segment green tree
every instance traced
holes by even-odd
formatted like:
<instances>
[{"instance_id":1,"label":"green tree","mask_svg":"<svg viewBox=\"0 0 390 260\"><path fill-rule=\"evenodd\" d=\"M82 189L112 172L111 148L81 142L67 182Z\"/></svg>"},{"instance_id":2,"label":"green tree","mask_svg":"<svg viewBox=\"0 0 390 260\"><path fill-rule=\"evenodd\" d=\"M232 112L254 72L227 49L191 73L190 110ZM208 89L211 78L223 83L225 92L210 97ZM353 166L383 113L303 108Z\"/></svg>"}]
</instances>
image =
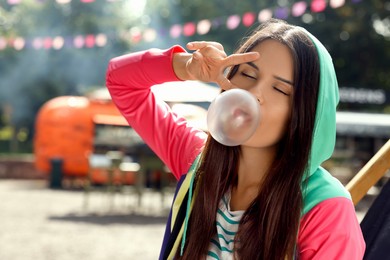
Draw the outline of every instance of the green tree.
<instances>
[{"instance_id":1,"label":"green tree","mask_svg":"<svg viewBox=\"0 0 390 260\"><path fill-rule=\"evenodd\" d=\"M59 4L54 1L46 1L42 2L33 0L25 1L17 5L12 6L8 5L6 0L0 0L0 36L12 40L22 35L26 40L26 47L20 50L8 48L0 52L0 107L5 104L12 106L12 125L16 128L27 127L30 131L29 141L33 134L35 115L43 103L54 97L62 95L80 95L87 91L93 86L105 86L105 73L108 61L113 57L121 54L129 50L129 42L125 39L121 38L119 32L127 30L137 17L131 17L123 7L125 2L112 3L101 0L88 4L77 1L72 1L68 4ZM94 35L100 33L107 35L108 43L104 47L80 48L73 48L73 39L79 35ZM59 49L47 48L35 49L32 45L32 40L38 37L42 39L52 39L57 36L65 36L64 47Z\"/></svg>"},{"instance_id":2,"label":"green tree","mask_svg":"<svg viewBox=\"0 0 390 260\"><path fill-rule=\"evenodd\" d=\"M348 3L341 7L334 9L329 7L323 12L313 15L313 20L305 26L316 34L321 41L326 45L333 57L338 75L340 83L344 85L351 85L375 88L384 88L390 90L390 79L387 75L390 70L390 66L388 61L390 58L390 4L380 0L373 0L369 1L361 1L358 3ZM292 22L299 23L303 23L298 19L291 19Z\"/></svg>"}]
</instances>

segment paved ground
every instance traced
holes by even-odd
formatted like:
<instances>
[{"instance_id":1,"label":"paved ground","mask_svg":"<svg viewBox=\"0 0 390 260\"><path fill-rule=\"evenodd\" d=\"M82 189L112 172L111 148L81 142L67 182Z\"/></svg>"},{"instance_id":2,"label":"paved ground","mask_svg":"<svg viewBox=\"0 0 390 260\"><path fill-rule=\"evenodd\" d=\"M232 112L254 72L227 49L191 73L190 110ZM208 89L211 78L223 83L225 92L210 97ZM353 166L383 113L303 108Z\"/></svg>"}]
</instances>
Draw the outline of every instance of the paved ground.
<instances>
[{"instance_id":1,"label":"paved ground","mask_svg":"<svg viewBox=\"0 0 390 260\"><path fill-rule=\"evenodd\" d=\"M49 190L45 181L0 180L0 260L71 260L86 259L90 260L123 259L157 259L165 226L166 218L171 198L166 198L163 205L159 195L151 192L144 196L142 208L136 208L136 198L130 194L115 196L113 205L109 195L94 191L89 197L87 210L84 206L86 199L83 191Z\"/></svg>"},{"instance_id":2,"label":"paved ground","mask_svg":"<svg viewBox=\"0 0 390 260\"><path fill-rule=\"evenodd\" d=\"M137 198L134 194L118 195L114 198L103 193L95 191L87 199L82 191L62 190L52 190L47 188L47 182L40 180L0 180L0 260L88 260L157 259L165 226L166 218L172 197L168 195L162 204L159 194L150 192L144 196L142 207L137 207ZM357 212L360 220L364 215L364 208L360 207ZM88 208L84 207L87 200Z\"/></svg>"}]
</instances>

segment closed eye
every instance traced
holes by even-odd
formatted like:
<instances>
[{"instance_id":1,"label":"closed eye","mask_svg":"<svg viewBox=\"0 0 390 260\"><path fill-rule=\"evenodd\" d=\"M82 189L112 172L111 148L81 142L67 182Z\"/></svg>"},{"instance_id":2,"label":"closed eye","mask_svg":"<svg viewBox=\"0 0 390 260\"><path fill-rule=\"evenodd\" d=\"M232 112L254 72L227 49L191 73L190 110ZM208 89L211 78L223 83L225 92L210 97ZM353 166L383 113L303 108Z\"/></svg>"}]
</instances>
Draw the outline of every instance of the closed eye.
<instances>
[{"instance_id":1,"label":"closed eye","mask_svg":"<svg viewBox=\"0 0 390 260\"><path fill-rule=\"evenodd\" d=\"M273 87L274 89L279 92L287 96L289 96L289 94L274 86Z\"/></svg>"},{"instance_id":2,"label":"closed eye","mask_svg":"<svg viewBox=\"0 0 390 260\"><path fill-rule=\"evenodd\" d=\"M248 74L244 72L241 72L241 75L245 77L247 77L254 80L257 80L257 78Z\"/></svg>"}]
</instances>

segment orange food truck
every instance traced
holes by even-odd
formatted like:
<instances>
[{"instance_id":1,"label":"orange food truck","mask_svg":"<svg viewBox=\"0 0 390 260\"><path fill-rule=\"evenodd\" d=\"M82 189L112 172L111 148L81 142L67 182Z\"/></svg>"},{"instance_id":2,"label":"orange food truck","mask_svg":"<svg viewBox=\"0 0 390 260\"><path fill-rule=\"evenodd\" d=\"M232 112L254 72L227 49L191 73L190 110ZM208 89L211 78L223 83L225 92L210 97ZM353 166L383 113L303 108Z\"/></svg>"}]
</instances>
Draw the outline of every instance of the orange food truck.
<instances>
[{"instance_id":1,"label":"orange food truck","mask_svg":"<svg viewBox=\"0 0 390 260\"><path fill-rule=\"evenodd\" d=\"M34 147L35 163L37 169L49 175L53 173L55 162L60 162L61 177L84 177L89 176L92 183L101 184L107 182L107 171L113 161L107 158L107 152L112 151L120 152L128 162L140 162L142 157L157 158L143 142L137 133L130 127L113 103L106 89L100 89L87 96L63 96L54 98L45 103L38 112L35 125ZM182 115L198 127L205 129L206 109L210 102L219 92L218 88L198 82L174 82L170 83L164 83L165 87L153 86L152 90L156 96L168 102L174 111ZM134 170L129 170L124 181L130 184L134 182Z\"/></svg>"},{"instance_id":2,"label":"orange food truck","mask_svg":"<svg viewBox=\"0 0 390 260\"><path fill-rule=\"evenodd\" d=\"M122 150L121 144L125 144L129 146L142 143L140 137L128 126L126 121L120 114L111 100L94 99L78 96L61 96L53 99L44 104L37 115L34 142L35 165L37 169L48 174L51 172L54 161L61 160L61 172L64 177L86 177L90 170L90 164L93 154L104 154L110 150ZM110 164L106 162L105 158L101 156L101 163L91 173L92 181L96 183L105 183L107 176L106 171Z\"/></svg>"}]
</instances>

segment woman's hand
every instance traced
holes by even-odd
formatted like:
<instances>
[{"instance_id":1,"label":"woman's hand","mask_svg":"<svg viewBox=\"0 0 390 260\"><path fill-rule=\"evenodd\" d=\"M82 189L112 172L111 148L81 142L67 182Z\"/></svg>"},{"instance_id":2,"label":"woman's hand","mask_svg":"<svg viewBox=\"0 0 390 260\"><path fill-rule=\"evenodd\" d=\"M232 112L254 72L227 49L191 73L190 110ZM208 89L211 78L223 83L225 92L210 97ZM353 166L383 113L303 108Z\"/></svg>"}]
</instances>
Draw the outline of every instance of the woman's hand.
<instances>
[{"instance_id":1,"label":"woman's hand","mask_svg":"<svg viewBox=\"0 0 390 260\"><path fill-rule=\"evenodd\" d=\"M184 68L176 63L174 58L174 68L179 77L183 79L199 80L200 81L217 83L222 89L229 89L234 87L224 74L225 69L231 66L253 61L259 58L259 53L255 52L251 52L240 54L234 54L227 56L222 45L216 42L206 42L203 41L199 42L191 42L187 44L187 48L194 51L192 55L182 55L181 62L185 61L185 65Z\"/></svg>"}]
</instances>

